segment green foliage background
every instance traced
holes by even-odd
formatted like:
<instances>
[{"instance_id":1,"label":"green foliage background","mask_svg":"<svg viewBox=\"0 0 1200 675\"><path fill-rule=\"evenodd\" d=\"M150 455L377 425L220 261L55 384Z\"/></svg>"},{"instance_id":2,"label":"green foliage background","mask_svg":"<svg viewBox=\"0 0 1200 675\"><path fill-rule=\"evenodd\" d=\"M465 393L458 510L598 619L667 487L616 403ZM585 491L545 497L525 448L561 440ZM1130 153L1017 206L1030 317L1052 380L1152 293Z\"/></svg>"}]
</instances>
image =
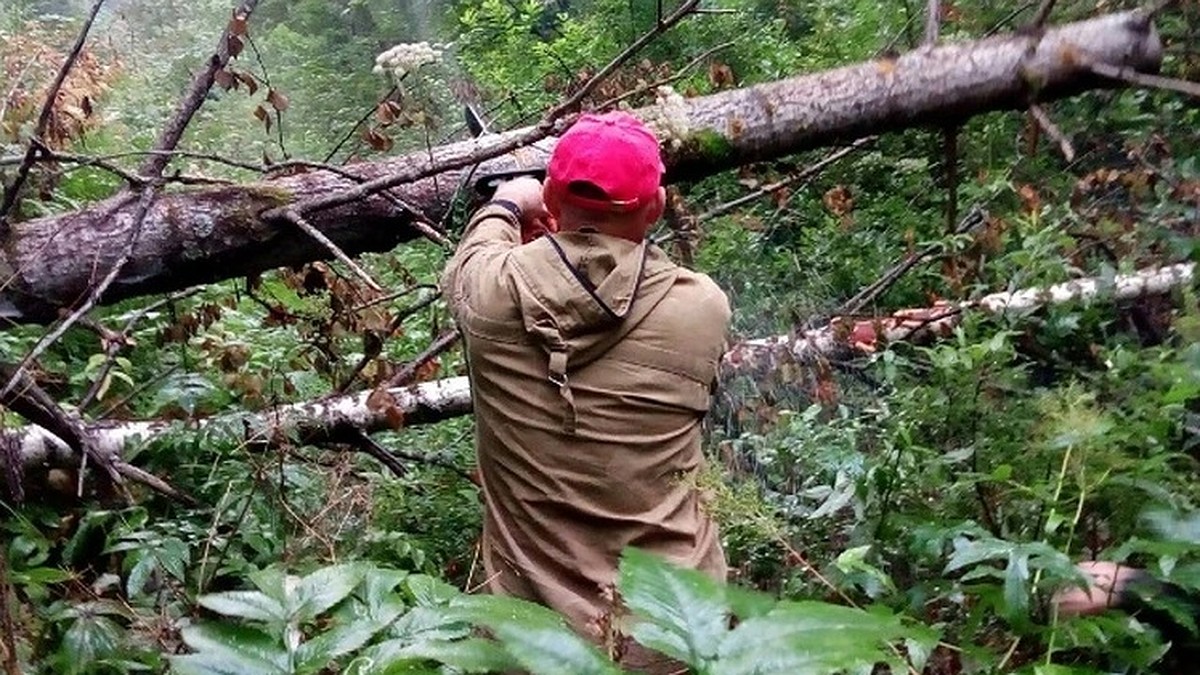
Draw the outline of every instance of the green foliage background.
<instances>
[{"instance_id":1,"label":"green foliage background","mask_svg":"<svg viewBox=\"0 0 1200 675\"><path fill-rule=\"evenodd\" d=\"M1116 612L1069 620L1053 615L1050 594L1079 582L1072 560L1125 560L1193 594L1200 590L1197 467L1200 438L1200 311L1193 286L1165 298L1051 307L1018 317L968 317L951 338L932 345L894 345L855 362L783 369L773 377L724 381L710 421L711 488L736 584L725 589L631 553L623 563L620 591L642 622L632 634L704 673L860 671L876 662L926 672L1172 672L1196 646L1195 605L1158 596L1145 599L1165 620ZM450 325L436 302L381 342L379 327L347 305L360 299L326 264L210 286L146 314L111 370L95 332L73 330L41 360L38 376L63 401L98 391L82 412L92 416L179 419L179 430L136 449L137 462L198 497L204 508L185 508L146 494L130 509L104 493L71 497L72 484L43 486L49 498L2 513L17 663L28 673L241 672L473 672L520 666L534 672L611 672L612 663L538 609L474 596L480 495L465 475L473 465L470 419L385 433L380 443L415 460L401 478L348 448L308 447L296 441L263 451L228 433L191 431L187 418L316 398L340 387L375 345L382 364L406 363ZM1016 112L981 115L958 130L958 213L977 207L989 214L983 232L947 236L947 168L940 129L891 134L790 191L703 222L694 265L717 279L735 306L735 338L756 337L823 323L838 306L911 250L934 243L962 267L927 264L908 274L866 314L1162 264L1200 258L1200 110L1193 99L1156 90L1096 91L1049 107L1079 152L1069 163ZM263 86L213 91L181 147L254 164L296 158L350 162L463 137L461 105L476 103L499 128L528 123L656 22L656 3L623 0L263 1L251 21L252 46L235 63ZM657 40L589 101L593 105L668 74L676 91L699 95L733 83L743 86L913 48L920 39L923 7L911 2L724 0ZM118 65L90 130L72 143L74 151L113 155L149 148L187 81L210 52L231 5L224 0L172 3L111 1L94 32L96 53ZM375 277L408 292L385 305L396 313L429 295L447 251L416 243L363 260ZM825 154L815 151L677 187L696 215L801 169ZM394 96L404 122L386 125L371 113L395 83L371 72L376 54L401 41L444 45L444 59L407 76ZM0 7L0 30L10 34L35 26L64 49L89 2L20 0ZM1164 75L1200 79L1200 7L1186 1L1166 9L1159 23L1167 45ZM967 39L1020 26L1032 10L966 0L946 5L943 40ZM112 193L118 182L96 170L62 170L23 215L76 209ZM183 172L246 181L252 171L193 157L176 160ZM5 360L17 361L42 331L24 326L0 333ZM1055 8L1054 21L1072 20L1128 3L1066 2ZM273 88L290 100L268 129L253 113ZM120 325L147 302L139 299L97 313L105 325ZM363 118L390 142L373 146L354 125ZM440 375L462 371L454 353L440 359ZM850 195L852 207L828 205L834 195Z\"/></svg>"}]
</instances>

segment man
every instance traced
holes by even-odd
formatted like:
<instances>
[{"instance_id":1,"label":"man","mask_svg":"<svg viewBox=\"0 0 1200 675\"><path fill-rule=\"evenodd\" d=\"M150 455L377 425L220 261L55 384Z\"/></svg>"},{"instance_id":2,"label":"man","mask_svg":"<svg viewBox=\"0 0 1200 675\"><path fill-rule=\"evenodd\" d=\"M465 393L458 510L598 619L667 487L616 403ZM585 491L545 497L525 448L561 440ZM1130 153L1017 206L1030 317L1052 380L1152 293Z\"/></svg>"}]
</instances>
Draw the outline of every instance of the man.
<instances>
[{"instance_id":1,"label":"man","mask_svg":"<svg viewBox=\"0 0 1200 675\"><path fill-rule=\"evenodd\" d=\"M548 164L546 185L527 177L500 184L492 201L475 213L442 279L442 289L464 336L473 391L479 468L486 505L482 553L489 591L539 602L562 612L579 632L605 642L619 553L627 546L638 547L724 580L727 565L696 479L702 465L701 430L731 316L726 296L707 276L679 268L645 236L664 211L663 166L656 137L634 117L619 112L584 116L559 139ZM646 651L627 643L624 665L655 670Z\"/></svg>"}]
</instances>

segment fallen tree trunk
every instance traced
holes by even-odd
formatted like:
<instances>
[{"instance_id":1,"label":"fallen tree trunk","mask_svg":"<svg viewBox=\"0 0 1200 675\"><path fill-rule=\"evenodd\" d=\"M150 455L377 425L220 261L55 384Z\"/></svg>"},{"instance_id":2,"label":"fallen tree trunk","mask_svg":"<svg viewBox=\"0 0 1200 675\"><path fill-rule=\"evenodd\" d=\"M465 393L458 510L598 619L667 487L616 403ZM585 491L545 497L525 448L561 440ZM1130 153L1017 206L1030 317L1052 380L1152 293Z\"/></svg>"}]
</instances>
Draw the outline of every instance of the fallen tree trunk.
<instances>
[{"instance_id":1,"label":"fallen tree trunk","mask_svg":"<svg viewBox=\"0 0 1200 675\"><path fill-rule=\"evenodd\" d=\"M923 335L940 336L951 334L965 311L980 311L992 314L1028 312L1046 304L1105 299L1120 301L1169 291L1192 282L1196 264L1188 263L1144 270L1110 279L1086 278L1044 288L992 294L973 302L896 312L892 316L860 321L836 319L826 326L797 335L745 341L733 347L723 358L724 376L777 367L783 362L802 361L850 353L868 353L887 342L906 340ZM253 443L287 439L311 442L350 439L360 432L379 432L406 426L432 423L466 415L472 411L468 378L455 377L379 392L367 392L284 406L267 412L238 414L204 420L191 426L203 433L219 434ZM75 466L80 462L67 445L38 426L9 432L8 442L15 443L25 471ZM98 423L88 428L97 448L118 458L127 446L188 427L156 421Z\"/></svg>"},{"instance_id":2,"label":"fallen tree trunk","mask_svg":"<svg viewBox=\"0 0 1200 675\"><path fill-rule=\"evenodd\" d=\"M1037 35L1012 35L918 50L904 55L687 100L683 104L655 106L637 111L648 119L668 117L671 127L684 130L678 144L666 144L669 181L712 174L732 167L873 134L929 124L945 124L987 111L1025 107L1032 101L1058 98L1111 83L1093 73L1092 64L1155 71L1162 59L1162 45L1147 14L1136 12L1109 15L1052 29ZM245 185L179 191L159 197L147 213L131 258L101 300L105 303L139 295L164 292L328 257L329 250L289 223L261 216L305 199L354 187L355 180L326 170L312 171ZM0 318L16 323L52 321L61 309L79 301L118 260L135 227L134 206L117 197L84 210L15 224L0 251ZM429 176L354 203L308 214L308 221L349 254L384 251L420 235L412 226L414 213L437 223L474 171L466 167ZM423 153L343 167L361 182L448 161L481 158L518 131L439 147ZM550 140L480 163L476 171L489 172L543 164L555 141Z\"/></svg>"}]
</instances>

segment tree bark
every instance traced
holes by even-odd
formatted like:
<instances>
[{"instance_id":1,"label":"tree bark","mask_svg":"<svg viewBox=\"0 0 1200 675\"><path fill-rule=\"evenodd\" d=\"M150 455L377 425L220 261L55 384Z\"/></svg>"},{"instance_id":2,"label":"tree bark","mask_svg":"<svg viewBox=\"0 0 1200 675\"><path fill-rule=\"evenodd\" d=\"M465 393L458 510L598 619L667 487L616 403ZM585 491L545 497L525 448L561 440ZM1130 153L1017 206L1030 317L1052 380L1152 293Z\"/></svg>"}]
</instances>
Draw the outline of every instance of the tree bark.
<instances>
[{"instance_id":1,"label":"tree bark","mask_svg":"<svg viewBox=\"0 0 1200 675\"><path fill-rule=\"evenodd\" d=\"M1053 99L1113 83L1092 73L1093 63L1152 71L1161 63L1162 45L1146 13L1132 12L1104 16L1031 35L1013 35L916 50L908 54L687 100L681 111L654 106L636 111L648 119L666 116L686 131L676 144L664 138L670 182L708 175L733 167L874 134L924 125L942 126L986 111L1025 108L1031 101ZM138 295L164 292L328 257L329 250L286 222L265 220L260 214L308 198L353 187L354 181L327 171L316 170L245 185L180 191L160 196L147 214L134 254L102 299L106 303ZM81 300L119 257L134 223L133 207L117 197L84 210L15 224L0 253L0 318L16 323L53 321L62 309ZM419 236L412 226L411 212L376 194L357 203L308 214L308 220L347 254L385 250ZM461 188L477 174L543 165L555 141L549 139L517 152L484 161L473 170L448 171L392 189L389 193L432 221L441 221ZM475 158L509 136L505 134L442 146L432 151L343 167L357 178L370 180L448 158Z\"/></svg>"},{"instance_id":2,"label":"tree bark","mask_svg":"<svg viewBox=\"0 0 1200 675\"><path fill-rule=\"evenodd\" d=\"M778 368L783 363L868 353L888 342L951 335L965 311L980 311L991 314L1026 313L1046 304L1104 300L1123 301L1153 294L1161 294L1190 283L1195 276L1195 264L1190 263L1143 270L1109 279L1084 278L1048 287L992 294L973 302L899 311L890 316L857 321L840 318L823 327L795 336L782 336L742 342L726 353L722 364L723 376ZM376 392L363 392L284 406L266 412L237 414L198 421L190 427L209 434L242 439L250 444L286 439L311 443L351 438L361 431L371 433L446 420L471 414L471 397L467 377L454 377ZM79 461L68 445L40 427L32 426L7 432L8 441L15 444L25 472L78 466ZM129 446L175 431L187 431L187 425L150 421L96 423L86 428L98 451L117 461Z\"/></svg>"}]
</instances>

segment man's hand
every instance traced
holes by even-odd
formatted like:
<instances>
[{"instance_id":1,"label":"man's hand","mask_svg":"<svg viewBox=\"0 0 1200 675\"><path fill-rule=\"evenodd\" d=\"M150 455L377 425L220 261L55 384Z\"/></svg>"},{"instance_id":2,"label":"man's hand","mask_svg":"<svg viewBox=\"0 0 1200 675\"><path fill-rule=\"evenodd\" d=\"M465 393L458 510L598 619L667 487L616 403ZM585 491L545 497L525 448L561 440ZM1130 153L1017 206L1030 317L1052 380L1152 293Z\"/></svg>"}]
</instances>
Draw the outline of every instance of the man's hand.
<instances>
[{"instance_id":1,"label":"man's hand","mask_svg":"<svg viewBox=\"0 0 1200 675\"><path fill-rule=\"evenodd\" d=\"M521 177L499 184L492 198L506 200L517 205L521 212L521 227L523 244L531 241L545 234L557 232L557 224L547 210L543 200L543 185L537 180L530 177Z\"/></svg>"},{"instance_id":2,"label":"man's hand","mask_svg":"<svg viewBox=\"0 0 1200 675\"><path fill-rule=\"evenodd\" d=\"M1121 606L1126 600L1133 584L1146 578L1146 573L1142 570L1111 562L1089 561L1078 563L1077 567L1089 580L1088 589L1084 589L1076 587L1062 590L1054 596L1053 601L1061 615L1073 616L1095 614L1111 607Z\"/></svg>"}]
</instances>

